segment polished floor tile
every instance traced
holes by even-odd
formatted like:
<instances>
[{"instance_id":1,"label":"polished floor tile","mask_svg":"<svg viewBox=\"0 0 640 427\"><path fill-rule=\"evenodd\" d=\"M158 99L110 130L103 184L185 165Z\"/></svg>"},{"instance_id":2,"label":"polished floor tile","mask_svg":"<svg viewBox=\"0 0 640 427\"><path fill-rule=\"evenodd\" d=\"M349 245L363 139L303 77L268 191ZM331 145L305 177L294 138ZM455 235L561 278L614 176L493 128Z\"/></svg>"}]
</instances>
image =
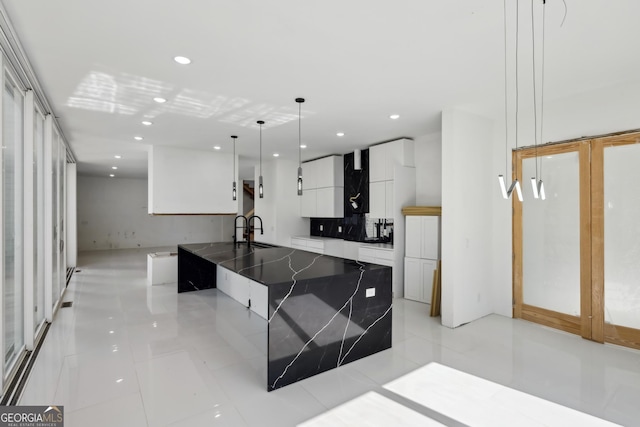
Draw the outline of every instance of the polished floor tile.
<instances>
[{"instance_id":1,"label":"polished floor tile","mask_svg":"<svg viewBox=\"0 0 640 427\"><path fill-rule=\"evenodd\" d=\"M407 419L422 419L433 412L421 412L406 399L387 403L392 392L382 387L433 362L621 425L636 425L640 415L640 351L594 343L566 333L519 320L492 315L452 330L441 326L438 318L428 317L428 305L400 299L394 301L392 348L271 392L266 392L267 342L266 321L214 289L177 295L175 284L146 286L146 253L170 248L85 252L79 256L79 271L73 275L64 300L73 302L73 307L58 310L21 398L20 404L64 404L69 426L284 426L298 425L326 413L334 422L360 420L356 425L377 425L375 411L388 404L399 421L406 410L396 408L399 401L421 414L408 413Z\"/></svg>"}]
</instances>

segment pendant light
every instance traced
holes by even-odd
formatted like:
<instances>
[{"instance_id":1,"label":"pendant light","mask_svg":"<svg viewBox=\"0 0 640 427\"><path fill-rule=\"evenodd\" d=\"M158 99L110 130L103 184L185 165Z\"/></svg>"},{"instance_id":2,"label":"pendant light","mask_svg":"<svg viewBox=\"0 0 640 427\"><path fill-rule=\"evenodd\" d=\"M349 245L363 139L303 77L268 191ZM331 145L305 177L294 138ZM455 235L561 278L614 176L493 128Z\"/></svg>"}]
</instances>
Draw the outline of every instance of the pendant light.
<instances>
[{"instance_id":1,"label":"pendant light","mask_svg":"<svg viewBox=\"0 0 640 427\"><path fill-rule=\"evenodd\" d=\"M302 145L301 138L301 105L305 102L305 98L296 98L295 100L299 106L299 137L298 144L299 158L299 162L297 182L297 195L302 197L303 193L303 179L302 175L301 156L301 143Z\"/></svg>"},{"instance_id":2,"label":"pendant light","mask_svg":"<svg viewBox=\"0 0 640 427\"><path fill-rule=\"evenodd\" d=\"M505 161L505 175L500 174L498 177L502 195L504 199L509 199L515 189L519 201L523 200L520 184L517 178L517 162L516 165L516 177L508 189L506 187L505 176L508 169L508 110L507 83L507 33L506 0L503 0L504 16L504 54L505 59L504 63L505 67L504 75L505 79ZM516 100L515 117L515 139L516 151L518 148L518 63L518 1L516 1L516 40L515 63L515 78L516 82L515 95Z\"/></svg>"},{"instance_id":3,"label":"pendant light","mask_svg":"<svg viewBox=\"0 0 640 427\"><path fill-rule=\"evenodd\" d=\"M260 153L259 174L259 185L258 190L259 194L259 198L263 198L264 195L263 188L262 163L262 126L265 122L261 120L256 122L260 127Z\"/></svg>"},{"instance_id":4,"label":"pendant light","mask_svg":"<svg viewBox=\"0 0 640 427\"><path fill-rule=\"evenodd\" d=\"M232 196L232 200L235 201L237 200L237 196L236 177L236 142L237 136L234 135L230 137L233 139L233 179Z\"/></svg>"}]
</instances>

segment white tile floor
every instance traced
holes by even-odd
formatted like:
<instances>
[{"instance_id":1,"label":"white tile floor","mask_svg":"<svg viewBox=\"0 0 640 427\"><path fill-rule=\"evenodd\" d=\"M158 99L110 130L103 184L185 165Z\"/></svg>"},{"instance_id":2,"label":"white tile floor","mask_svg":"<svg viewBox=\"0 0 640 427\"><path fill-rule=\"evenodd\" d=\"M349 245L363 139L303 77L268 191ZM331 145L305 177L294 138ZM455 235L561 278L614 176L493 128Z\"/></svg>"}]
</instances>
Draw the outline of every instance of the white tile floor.
<instances>
[{"instance_id":1,"label":"white tile floor","mask_svg":"<svg viewBox=\"0 0 640 427\"><path fill-rule=\"evenodd\" d=\"M212 290L177 295L175 285L146 286L146 254L155 249L90 252L81 254L77 273L72 278L65 300L73 302L73 306L59 311L47 337L19 404L64 404L67 426L262 426L293 426L370 391L385 394L382 385L433 361L622 425L640 425L640 352L619 347L593 343L575 336L522 321L492 315L453 330L439 326L439 319L428 318L428 306L403 300L394 301L393 348L272 392L266 392L266 322L229 298Z\"/></svg>"}]
</instances>

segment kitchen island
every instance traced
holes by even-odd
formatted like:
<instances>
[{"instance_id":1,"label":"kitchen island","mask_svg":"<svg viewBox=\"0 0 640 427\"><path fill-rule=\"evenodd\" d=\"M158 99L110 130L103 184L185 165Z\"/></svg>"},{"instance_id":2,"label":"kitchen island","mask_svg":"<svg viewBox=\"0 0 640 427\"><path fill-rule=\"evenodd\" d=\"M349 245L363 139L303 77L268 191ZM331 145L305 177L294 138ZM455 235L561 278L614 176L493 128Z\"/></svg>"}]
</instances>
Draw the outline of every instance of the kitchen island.
<instances>
[{"instance_id":1,"label":"kitchen island","mask_svg":"<svg viewBox=\"0 0 640 427\"><path fill-rule=\"evenodd\" d=\"M228 294L235 292L245 278L248 291L240 291L232 297L266 318L268 330L268 391L273 390L378 352L391 347L391 326L392 296L390 267L348 260L285 247L249 247L245 244L221 243L179 245L178 293L215 287ZM237 276L241 280L226 280L229 274Z\"/></svg>"}]
</instances>

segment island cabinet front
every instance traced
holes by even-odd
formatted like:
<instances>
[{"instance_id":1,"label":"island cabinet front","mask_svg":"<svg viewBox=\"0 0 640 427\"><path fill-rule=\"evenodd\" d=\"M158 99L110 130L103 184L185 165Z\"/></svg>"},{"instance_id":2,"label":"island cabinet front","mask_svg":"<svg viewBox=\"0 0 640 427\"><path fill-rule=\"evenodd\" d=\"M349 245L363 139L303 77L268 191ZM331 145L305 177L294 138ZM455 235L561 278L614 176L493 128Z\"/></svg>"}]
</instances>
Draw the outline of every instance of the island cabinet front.
<instances>
[{"instance_id":1,"label":"island cabinet front","mask_svg":"<svg viewBox=\"0 0 640 427\"><path fill-rule=\"evenodd\" d=\"M263 318L266 319L267 315L267 300L268 290L267 286L243 276L219 265L218 264L216 275L217 289L232 298Z\"/></svg>"}]
</instances>

